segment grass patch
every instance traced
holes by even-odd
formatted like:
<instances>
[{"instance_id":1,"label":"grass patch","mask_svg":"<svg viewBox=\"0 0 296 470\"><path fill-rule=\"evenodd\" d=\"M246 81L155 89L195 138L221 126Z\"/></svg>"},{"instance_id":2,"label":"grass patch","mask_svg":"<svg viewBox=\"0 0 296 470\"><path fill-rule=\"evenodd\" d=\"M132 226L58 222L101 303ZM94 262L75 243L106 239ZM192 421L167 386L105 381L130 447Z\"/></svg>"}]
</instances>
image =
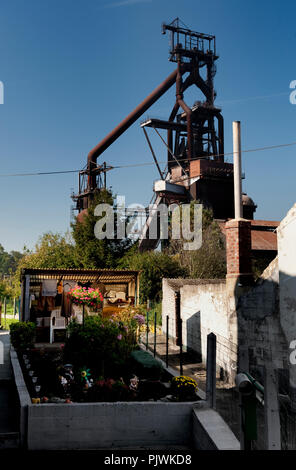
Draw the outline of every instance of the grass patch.
<instances>
[{"instance_id":1,"label":"grass patch","mask_svg":"<svg viewBox=\"0 0 296 470\"><path fill-rule=\"evenodd\" d=\"M17 318L15 319L8 318L4 319L3 315L1 321L1 327L2 325L5 330L9 330L9 328L12 323L16 323L20 321Z\"/></svg>"}]
</instances>

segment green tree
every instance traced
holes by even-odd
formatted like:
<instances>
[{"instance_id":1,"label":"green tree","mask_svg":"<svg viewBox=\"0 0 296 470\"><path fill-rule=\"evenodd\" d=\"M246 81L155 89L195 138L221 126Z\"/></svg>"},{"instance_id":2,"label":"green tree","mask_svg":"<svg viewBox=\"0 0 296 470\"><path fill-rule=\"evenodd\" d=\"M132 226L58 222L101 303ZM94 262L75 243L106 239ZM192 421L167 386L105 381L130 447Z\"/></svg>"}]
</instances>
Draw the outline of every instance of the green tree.
<instances>
[{"instance_id":1,"label":"green tree","mask_svg":"<svg viewBox=\"0 0 296 470\"><path fill-rule=\"evenodd\" d=\"M31 251L27 251L25 255L20 260L17 266L17 268L12 280L11 293L14 297L20 295L20 278L21 270L25 268L61 268L59 269L75 268L75 247L71 236L68 232L64 235L49 232L41 236L35 246L35 249Z\"/></svg>"},{"instance_id":2,"label":"green tree","mask_svg":"<svg viewBox=\"0 0 296 470\"><path fill-rule=\"evenodd\" d=\"M5 276L3 275L8 275L13 274L16 270L19 262L23 256L23 254L17 251L11 251L10 253L6 252L1 244L0 245L0 275Z\"/></svg>"},{"instance_id":3,"label":"green tree","mask_svg":"<svg viewBox=\"0 0 296 470\"><path fill-rule=\"evenodd\" d=\"M75 268L75 247L70 235L68 232L64 235L57 233L48 232L39 238L34 251L32 251L23 256L18 265L18 271L23 268Z\"/></svg>"},{"instance_id":4,"label":"green tree","mask_svg":"<svg viewBox=\"0 0 296 470\"><path fill-rule=\"evenodd\" d=\"M8 295L7 288L7 284L3 281L5 280L0 280L0 299Z\"/></svg>"},{"instance_id":5,"label":"green tree","mask_svg":"<svg viewBox=\"0 0 296 470\"><path fill-rule=\"evenodd\" d=\"M139 253L136 244L121 260L119 264L120 267L128 269L141 270L140 287L140 301L144 302L149 299L157 302L161 299L162 283L162 277L171 278L186 277L188 273L186 267L182 267L176 257L167 254L162 252L152 251L148 251L143 253Z\"/></svg>"},{"instance_id":6,"label":"green tree","mask_svg":"<svg viewBox=\"0 0 296 470\"><path fill-rule=\"evenodd\" d=\"M225 278L226 274L226 257L225 238L220 229L218 223L214 220L212 210L208 208L203 208L202 217L202 246L197 250L184 250L183 247L184 240L170 240L169 244L166 250L167 253L175 255L181 266L187 269L188 273L191 278L209 279L218 278Z\"/></svg>"},{"instance_id":7,"label":"green tree","mask_svg":"<svg viewBox=\"0 0 296 470\"><path fill-rule=\"evenodd\" d=\"M95 237L94 231L95 225L99 218L94 215L95 207L99 204L105 203L114 206L114 198L111 192L106 189L96 193L94 200L89 209L84 213L82 217L76 219L75 223L72 224L73 237L75 241L75 257L77 265L83 268L89 269L104 268L115 268L123 255L132 244L131 239L116 239L116 213L114 210L114 239L106 239L100 240Z\"/></svg>"}]
</instances>

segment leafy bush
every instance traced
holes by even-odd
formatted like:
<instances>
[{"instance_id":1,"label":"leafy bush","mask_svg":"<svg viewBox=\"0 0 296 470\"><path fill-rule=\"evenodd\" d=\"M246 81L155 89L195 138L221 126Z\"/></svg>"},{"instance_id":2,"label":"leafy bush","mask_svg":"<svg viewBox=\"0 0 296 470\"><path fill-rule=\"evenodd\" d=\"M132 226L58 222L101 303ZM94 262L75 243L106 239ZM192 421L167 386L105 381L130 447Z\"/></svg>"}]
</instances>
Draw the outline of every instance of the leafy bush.
<instances>
[{"instance_id":1,"label":"leafy bush","mask_svg":"<svg viewBox=\"0 0 296 470\"><path fill-rule=\"evenodd\" d=\"M71 363L76 367L87 365L95 376L101 376L106 377L115 376L119 377L123 373L130 356L131 351L136 347L136 340L135 327L131 324L127 324L112 318L104 318L100 316L85 317L84 325L77 324L76 322L71 322L68 328L69 335L65 343L64 350L64 360Z\"/></svg>"},{"instance_id":2,"label":"leafy bush","mask_svg":"<svg viewBox=\"0 0 296 470\"><path fill-rule=\"evenodd\" d=\"M119 267L137 270L141 270L140 295L141 302L145 302L149 299L157 302L161 299L162 285L162 278L170 278L187 277L187 269L181 266L179 262L175 256L171 256L163 252L158 252L150 251L141 253L140 254L136 245L119 261Z\"/></svg>"},{"instance_id":3,"label":"leafy bush","mask_svg":"<svg viewBox=\"0 0 296 470\"><path fill-rule=\"evenodd\" d=\"M11 342L13 346L16 350L23 351L28 348L32 348L34 342L36 330L36 325L31 322L19 322L10 324L10 332Z\"/></svg>"}]
</instances>

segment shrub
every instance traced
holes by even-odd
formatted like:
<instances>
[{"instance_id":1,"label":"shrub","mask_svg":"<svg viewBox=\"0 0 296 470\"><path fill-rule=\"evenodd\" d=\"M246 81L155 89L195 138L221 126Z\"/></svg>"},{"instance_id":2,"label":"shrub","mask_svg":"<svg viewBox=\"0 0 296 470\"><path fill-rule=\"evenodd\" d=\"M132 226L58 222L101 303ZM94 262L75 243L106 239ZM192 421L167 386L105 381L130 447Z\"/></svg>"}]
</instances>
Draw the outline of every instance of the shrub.
<instances>
[{"instance_id":1,"label":"shrub","mask_svg":"<svg viewBox=\"0 0 296 470\"><path fill-rule=\"evenodd\" d=\"M19 351L23 351L28 348L32 348L34 342L36 329L36 325L31 322L19 322L10 324L10 332L11 342L14 348Z\"/></svg>"},{"instance_id":2,"label":"shrub","mask_svg":"<svg viewBox=\"0 0 296 470\"><path fill-rule=\"evenodd\" d=\"M195 380L190 377L186 376L177 376L172 379L171 387L172 393L177 399L181 400L192 399L195 397L195 393L197 390L197 384Z\"/></svg>"},{"instance_id":3,"label":"shrub","mask_svg":"<svg viewBox=\"0 0 296 470\"><path fill-rule=\"evenodd\" d=\"M68 328L69 335L65 343L64 352L64 360L71 363L76 367L86 366L91 369L92 373L97 376L119 376L123 372L131 352L136 346L136 338L135 333L129 325L112 318L104 318L100 316L85 317L84 325L77 324L76 322L71 322Z\"/></svg>"}]
</instances>

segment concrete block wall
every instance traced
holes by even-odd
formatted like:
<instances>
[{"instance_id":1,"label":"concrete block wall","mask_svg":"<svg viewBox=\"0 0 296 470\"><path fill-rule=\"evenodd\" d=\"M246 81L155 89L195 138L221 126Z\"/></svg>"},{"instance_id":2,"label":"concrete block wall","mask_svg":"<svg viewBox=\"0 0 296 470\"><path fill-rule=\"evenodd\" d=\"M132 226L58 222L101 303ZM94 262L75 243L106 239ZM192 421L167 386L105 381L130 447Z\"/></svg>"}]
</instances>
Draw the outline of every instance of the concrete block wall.
<instances>
[{"instance_id":1,"label":"concrete block wall","mask_svg":"<svg viewBox=\"0 0 296 470\"><path fill-rule=\"evenodd\" d=\"M237 309L238 321L238 340L240 347L240 356L239 361L240 371L243 368L257 371L259 374L268 364L274 369L287 369L288 361L288 346L283 329L281 325L281 313L279 303L279 279L278 258L275 258L266 269L253 288L239 297ZM246 364L241 358L241 355L247 352L248 360ZM263 377L256 376L257 379L263 381Z\"/></svg>"},{"instance_id":2,"label":"concrete block wall","mask_svg":"<svg viewBox=\"0 0 296 470\"><path fill-rule=\"evenodd\" d=\"M28 411L28 448L34 450L53 450L76 449L129 448L153 446L160 447L179 445L188 445L191 439L192 423L192 403L116 402L118 403L87 403L66 405L62 404L30 405Z\"/></svg>"}]
</instances>

